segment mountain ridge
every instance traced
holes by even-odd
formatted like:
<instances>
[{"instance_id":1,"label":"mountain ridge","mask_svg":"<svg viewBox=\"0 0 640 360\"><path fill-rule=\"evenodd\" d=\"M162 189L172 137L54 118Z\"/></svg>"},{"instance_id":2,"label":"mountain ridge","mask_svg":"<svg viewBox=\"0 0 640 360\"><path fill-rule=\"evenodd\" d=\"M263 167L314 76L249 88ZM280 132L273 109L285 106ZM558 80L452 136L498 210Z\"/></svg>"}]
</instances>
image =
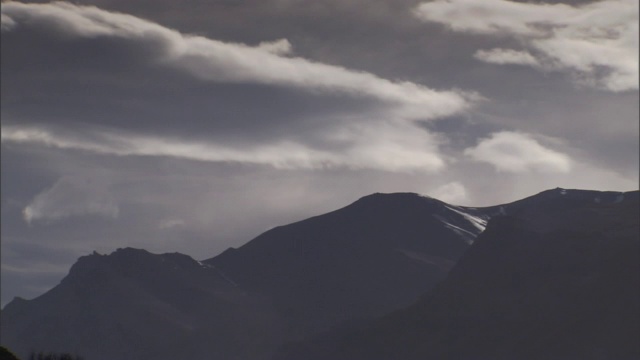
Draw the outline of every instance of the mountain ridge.
<instances>
[{"instance_id":1,"label":"mountain ridge","mask_svg":"<svg viewBox=\"0 0 640 360\"><path fill-rule=\"evenodd\" d=\"M636 340L640 333L640 249L638 192L631 192L624 199L614 198L609 202L581 199L582 206L556 208L552 211L546 206L526 212L527 217L505 216L494 218L474 245L461 258L445 279L412 305L355 328L326 334L313 340L284 347L274 360L307 359L359 360L364 359L374 360L393 359L414 360L427 358L444 359L632 359L640 357L640 346Z\"/></svg>"},{"instance_id":2,"label":"mountain ridge","mask_svg":"<svg viewBox=\"0 0 640 360\"><path fill-rule=\"evenodd\" d=\"M187 255L176 253L154 254L142 249L119 249L109 255L94 254L82 257L72 267L68 276L55 288L34 300L15 299L2 310L2 343L22 355L36 347L46 351L75 351L91 359L170 359L187 355L195 359L212 357L257 360L268 359L282 344L305 340L315 334L351 323L356 324L408 307L444 279L454 265L462 258L490 218L517 215L544 222L545 207L569 208L597 204L603 206L638 199L638 192L599 192L580 190L552 189L515 202L487 207L469 207L453 205L414 193L371 194L335 211L271 229L238 248L231 248L214 257L198 261ZM112 345L115 349L106 349L97 339ZM29 344L22 341L26 334L32 335ZM90 328L81 333L75 328ZM49 340L51 330L57 334ZM206 339L216 339L213 345Z\"/></svg>"}]
</instances>

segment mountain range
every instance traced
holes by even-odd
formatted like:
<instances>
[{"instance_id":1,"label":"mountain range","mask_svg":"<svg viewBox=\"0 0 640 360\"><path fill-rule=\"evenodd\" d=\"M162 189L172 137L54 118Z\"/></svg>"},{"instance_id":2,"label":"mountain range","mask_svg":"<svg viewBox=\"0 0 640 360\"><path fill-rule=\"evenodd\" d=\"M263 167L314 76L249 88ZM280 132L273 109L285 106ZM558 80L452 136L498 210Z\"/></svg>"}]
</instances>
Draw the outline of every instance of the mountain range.
<instances>
[{"instance_id":1,"label":"mountain range","mask_svg":"<svg viewBox=\"0 0 640 360\"><path fill-rule=\"evenodd\" d=\"M619 359L640 357L634 338L639 335L638 256L638 192L603 192L557 188L508 204L478 208L457 206L412 193L372 194L333 212L269 230L237 249L231 248L212 258L200 261L183 254L153 254L141 249L122 248L108 255L93 254L79 258L59 285L34 300L15 299L1 311L1 343L23 358L33 351L77 353L87 360L127 359L228 359L251 360L286 359L410 359L547 358Z\"/></svg>"},{"instance_id":2,"label":"mountain range","mask_svg":"<svg viewBox=\"0 0 640 360\"><path fill-rule=\"evenodd\" d=\"M529 203L514 214L494 218L444 280L414 304L345 333L336 332L325 334L287 349L274 359L338 360L435 359L640 359L640 274L640 224L638 193L629 193L610 201L580 193L569 192L557 199L552 192L535 196L536 206Z\"/></svg>"}]
</instances>

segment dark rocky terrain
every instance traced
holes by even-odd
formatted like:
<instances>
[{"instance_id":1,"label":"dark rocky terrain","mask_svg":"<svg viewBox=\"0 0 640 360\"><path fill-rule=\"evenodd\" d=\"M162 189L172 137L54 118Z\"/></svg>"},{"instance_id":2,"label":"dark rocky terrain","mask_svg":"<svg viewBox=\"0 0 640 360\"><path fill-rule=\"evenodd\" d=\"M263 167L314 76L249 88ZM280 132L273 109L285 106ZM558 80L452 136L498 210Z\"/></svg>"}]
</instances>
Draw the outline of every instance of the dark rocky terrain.
<instances>
[{"instance_id":1,"label":"dark rocky terrain","mask_svg":"<svg viewBox=\"0 0 640 360\"><path fill-rule=\"evenodd\" d=\"M213 258L199 262L181 253L155 255L140 249L121 249L109 255L94 254L80 258L58 286L34 300L15 299L1 311L1 343L23 358L32 351L77 353L87 360L168 359L400 359L523 358L545 354L575 354L575 348L583 347L582 355L624 356L638 354L629 339L637 334L638 279L638 194L554 189L510 204L481 208L459 207L414 194L373 194L333 212L267 231L238 249L230 249ZM490 218L488 229L476 240Z\"/></svg>"},{"instance_id":2,"label":"dark rocky terrain","mask_svg":"<svg viewBox=\"0 0 640 360\"><path fill-rule=\"evenodd\" d=\"M2 310L2 343L24 358L32 351L72 352L83 355L87 360L118 359L266 359L283 343L305 339L316 332L327 330L344 321L358 322L360 318L379 316L408 305L442 279L484 227L469 221L465 211L487 217L479 210L453 207L437 200L412 194L374 194L334 212L270 230L238 249L230 249L216 257L200 262L180 253L155 255L140 249L121 249L109 255L94 254L80 258L60 284L35 300L15 299Z\"/></svg>"},{"instance_id":3,"label":"dark rocky terrain","mask_svg":"<svg viewBox=\"0 0 640 360\"><path fill-rule=\"evenodd\" d=\"M472 223L451 206L440 201L411 194L376 194L363 198L349 206L331 213L270 230L238 249L231 249L216 257L203 262L216 266L245 289L270 297L299 335L326 329L343 321L378 316L410 304L441 280L464 252L483 227ZM475 213L486 218L481 210L463 209L469 213Z\"/></svg>"},{"instance_id":4,"label":"dark rocky terrain","mask_svg":"<svg viewBox=\"0 0 640 360\"><path fill-rule=\"evenodd\" d=\"M512 210L513 215L492 218L486 230L455 266L445 280L410 307L393 313L358 329L324 334L313 341L292 345L284 349L276 359L371 359L636 359L640 358L640 278L640 234L638 192L628 193L611 200L585 192L570 192L563 195L547 191L537 196L526 206Z\"/></svg>"},{"instance_id":5,"label":"dark rocky terrain","mask_svg":"<svg viewBox=\"0 0 640 360\"><path fill-rule=\"evenodd\" d=\"M16 299L2 310L2 342L24 359L32 351L78 353L86 359L136 359L203 358L207 356L222 358L229 356L239 359L252 358L254 352L264 351L264 347L271 347L278 336L277 321L265 302L228 282L216 269L199 263L186 255L178 254L155 255L142 250L128 248L119 250L109 255L91 255L80 258L60 284L42 296L31 301ZM250 350L245 347L245 340L253 342Z\"/></svg>"}]
</instances>

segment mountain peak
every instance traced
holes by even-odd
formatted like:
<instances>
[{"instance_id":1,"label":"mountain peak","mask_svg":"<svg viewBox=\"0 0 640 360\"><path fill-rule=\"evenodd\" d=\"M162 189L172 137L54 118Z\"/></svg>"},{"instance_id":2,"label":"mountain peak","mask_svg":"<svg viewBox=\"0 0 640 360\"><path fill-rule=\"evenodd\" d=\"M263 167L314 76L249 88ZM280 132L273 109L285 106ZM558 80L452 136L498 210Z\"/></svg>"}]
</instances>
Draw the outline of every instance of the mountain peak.
<instances>
[{"instance_id":1,"label":"mountain peak","mask_svg":"<svg viewBox=\"0 0 640 360\"><path fill-rule=\"evenodd\" d=\"M103 280L120 277L142 277L153 276L154 273L161 273L166 274L178 271L191 271L202 266L199 262L187 255L176 253L154 254L146 250L128 247L126 248L119 248L112 253L103 255L95 252L89 255L80 257L77 261L71 268L68 276L62 282L67 283L82 284L94 282L97 278Z\"/></svg>"},{"instance_id":2,"label":"mountain peak","mask_svg":"<svg viewBox=\"0 0 640 360\"><path fill-rule=\"evenodd\" d=\"M573 189L569 189L558 187L543 191L529 198L553 198L564 197L570 199L593 201L595 203L617 203L622 201L628 196L632 197L637 196L638 191L620 192L622 191L601 191L593 190Z\"/></svg>"},{"instance_id":3,"label":"mountain peak","mask_svg":"<svg viewBox=\"0 0 640 360\"><path fill-rule=\"evenodd\" d=\"M426 204L446 204L441 201L431 197L409 192L385 193L377 193L379 192L362 197L347 207L348 208L353 206L358 207L363 207L386 208L392 209L400 206L402 207L423 206Z\"/></svg>"},{"instance_id":4,"label":"mountain peak","mask_svg":"<svg viewBox=\"0 0 640 360\"><path fill-rule=\"evenodd\" d=\"M415 193L411 192L401 192L385 193L377 192L369 195L363 196L355 202L362 201L383 201L392 199L393 200L421 199L433 199L433 198Z\"/></svg>"}]
</instances>

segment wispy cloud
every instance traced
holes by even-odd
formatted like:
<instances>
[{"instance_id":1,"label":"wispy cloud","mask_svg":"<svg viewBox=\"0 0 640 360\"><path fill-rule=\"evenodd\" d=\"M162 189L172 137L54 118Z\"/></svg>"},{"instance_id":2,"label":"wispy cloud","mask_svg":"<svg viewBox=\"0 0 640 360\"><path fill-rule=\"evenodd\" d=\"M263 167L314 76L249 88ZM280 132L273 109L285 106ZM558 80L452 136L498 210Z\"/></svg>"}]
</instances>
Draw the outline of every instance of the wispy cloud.
<instances>
[{"instance_id":1,"label":"wispy cloud","mask_svg":"<svg viewBox=\"0 0 640 360\"><path fill-rule=\"evenodd\" d=\"M68 266L63 266L52 264L45 263L43 264L29 264L26 266L23 264L18 265L14 265L2 263L1 268L3 272L10 272L24 274L29 275L52 274L64 274L68 272ZM40 293L45 292L38 288L39 289L33 289ZM50 287L46 287L45 291L51 288Z\"/></svg>"},{"instance_id":2,"label":"wispy cloud","mask_svg":"<svg viewBox=\"0 0 640 360\"><path fill-rule=\"evenodd\" d=\"M519 51L511 49L507 49L495 48L497 49L485 50L479 50L474 54L474 58L485 62L497 64L512 64L519 65L540 66L538 60L527 51Z\"/></svg>"},{"instance_id":3,"label":"wispy cloud","mask_svg":"<svg viewBox=\"0 0 640 360\"><path fill-rule=\"evenodd\" d=\"M6 16L4 13L0 14L0 30L3 31L8 31L12 29L16 24L14 20L7 15Z\"/></svg>"},{"instance_id":4,"label":"wispy cloud","mask_svg":"<svg viewBox=\"0 0 640 360\"><path fill-rule=\"evenodd\" d=\"M499 171L514 173L539 172L562 173L568 173L571 169L571 160L568 155L544 147L530 135L518 132L503 131L491 134L488 138L481 139L476 146L465 150L464 154L477 161L488 163L492 165Z\"/></svg>"},{"instance_id":5,"label":"wispy cloud","mask_svg":"<svg viewBox=\"0 0 640 360\"><path fill-rule=\"evenodd\" d=\"M38 144L55 148L87 151L99 154L121 156L161 156L211 162L232 162L271 166L282 169L316 169L336 167L363 168L390 171L437 171L443 168L445 163L438 152L439 139L425 131L421 131L410 124L389 124L382 122L373 122L364 126L345 126L319 134L325 142L336 145L334 149L328 148L315 148L308 144L289 141L276 141L265 144L245 144L231 145L212 142L196 142L175 138L140 135L120 132L110 132L103 129L77 134L67 130L9 125L2 126L1 138L4 143Z\"/></svg>"},{"instance_id":6,"label":"wispy cloud","mask_svg":"<svg viewBox=\"0 0 640 360\"><path fill-rule=\"evenodd\" d=\"M99 181L69 177L63 177L56 182L53 186L36 195L29 205L24 208L23 215L26 222L30 223L38 221L47 222L53 222L73 216L96 215L111 218L117 218L119 210L118 206L105 187L100 185Z\"/></svg>"},{"instance_id":7,"label":"wispy cloud","mask_svg":"<svg viewBox=\"0 0 640 360\"><path fill-rule=\"evenodd\" d=\"M181 219L177 219L169 218L171 219L166 219L160 222L159 226L157 227L161 230L165 230L183 227L187 223L183 220Z\"/></svg>"},{"instance_id":8,"label":"wispy cloud","mask_svg":"<svg viewBox=\"0 0 640 360\"><path fill-rule=\"evenodd\" d=\"M523 3L504 0L438 0L423 3L415 9L415 14L424 21L441 23L455 31L484 35L514 37L530 50L529 55L535 57L535 62L521 51L517 57L506 57L505 49L495 49L477 52L475 57L481 60L498 64L518 63L544 69L569 71L577 75L576 79L593 86L616 92L638 89L638 17L639 5L637 0L608 0L579 5Z\"/></svg>"}]
</instances>

